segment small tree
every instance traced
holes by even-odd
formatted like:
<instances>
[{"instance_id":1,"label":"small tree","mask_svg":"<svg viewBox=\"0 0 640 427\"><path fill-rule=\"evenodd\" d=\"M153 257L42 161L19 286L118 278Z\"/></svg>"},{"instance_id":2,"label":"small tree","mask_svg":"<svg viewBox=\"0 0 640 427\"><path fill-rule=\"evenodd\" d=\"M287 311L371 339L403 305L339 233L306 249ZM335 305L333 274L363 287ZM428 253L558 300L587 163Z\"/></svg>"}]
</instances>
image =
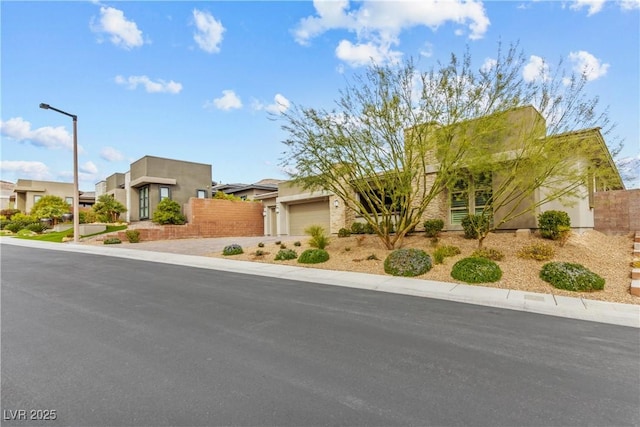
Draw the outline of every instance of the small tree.
<instances>
[{"instance_id":1,"label":"small tree","mask_svg":"<svg viewBox=\"0 0 640 427\"><path fill-rule=\"evenodd\" d=\"M123 213L127 211L126 207L121 203L115 199L112 195L104 194L98 197L98 201L93 205L93 210L101 221L106 222L117 222L121 213Z\"/></svg>"},{"instance_id":2,"label":"small tree","mask_svg":"<svg viewBox=\"0 0 640 427\"><path fill-rule=\"evenodd\" d=\"M585 76L567 76L560 71L550 76L543 67L540 79L525 80L522 71L528 60L515 44L505 52L500 47L493 65L473 69L468 51L460 58L453 54L447 63L441 63L426 72L419 72L411 60L398 67L371 65L363 75L359 75L342 91L334 109L307 108L296 105L283 114L287 150L282 160L294 183L306 189L329 191L343 199L347 207L359 213L389 249L402 244L403 237L420 222L426 209L445 189L452 188L462 173L473 175L492 173L497 177L481 215L494 218L488 232L546 202L577 194L588 173L597 174L606 168L576 167L576 156L589 162L599 150L601 157L605 141L592 133L594 127L604 127L603 136L610 130L607 114L597 112L597 98L589 98L584 95ZM515 124L509 112L532 104L540 113L538 122L534 117L522 117ZM545 196L531 204L531 195L543 187ZM574 131L585 128L592 128L585 135ZM487 234L480 234L480 245Z\"/></svg>"},{"instance_id":3,"label":"small tree","mask_svg":"<svg viewBox=\"0 0 640 427\"><path fill-rule=\"evenodd\" d=\"M54 223L60 220L64 214L70 213L72 207L61 198L61 197L53 195L45 195L40 198L33 206L30 213L31 216L39 219L44 218L52 218Z\"/></svg>"},{"instance_id":4,"label":"small tree","mask_svg":"<svg viewBox=\"0 0 640 427\"><path fill-rule=\"evenodd\" d=\"M158 204L152 218L153 222L160 224L175 224L180 225L186 223L186 218L181 212L181 208L179 203L170 199L165 198Z\"/></svg>"}]
</instances>

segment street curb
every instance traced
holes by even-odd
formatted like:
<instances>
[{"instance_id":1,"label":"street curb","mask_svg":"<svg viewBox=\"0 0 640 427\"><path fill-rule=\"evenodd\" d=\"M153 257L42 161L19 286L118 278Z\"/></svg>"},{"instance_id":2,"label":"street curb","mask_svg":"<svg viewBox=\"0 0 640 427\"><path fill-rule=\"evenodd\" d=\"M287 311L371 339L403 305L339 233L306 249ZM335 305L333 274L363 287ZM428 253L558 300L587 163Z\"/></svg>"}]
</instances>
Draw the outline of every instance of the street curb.
<instances>
[{"instance_id":1,"label":"street curb","mask_svg":"<svg viewBox=\"0 0 640 427\"><path fill-rule=\"evenodd\" d=\"M224 271L242 274L248 274L323 284L445 300L507 309L588 321L640 328L640 305L625 304L512 290L453 283L361 273L269 264L189 255L155 252L111 246L93 246L44 242L2 237L0 241L0 246L7 244L28 247L107 256Z\"/></svg>"}]
</instances>

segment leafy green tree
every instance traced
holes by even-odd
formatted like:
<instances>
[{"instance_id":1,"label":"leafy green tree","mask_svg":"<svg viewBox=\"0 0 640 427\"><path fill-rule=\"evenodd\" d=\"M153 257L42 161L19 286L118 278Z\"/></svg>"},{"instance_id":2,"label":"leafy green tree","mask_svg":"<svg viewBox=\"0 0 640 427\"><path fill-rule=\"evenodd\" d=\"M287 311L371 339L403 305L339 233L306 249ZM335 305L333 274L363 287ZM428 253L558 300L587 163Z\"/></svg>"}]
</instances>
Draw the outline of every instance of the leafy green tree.
<instances>
[{"instance_id":1,"label":"leafy green tree","mask_svg":"<svg viewBox=\"0 0 640 427\"><path fill-rule=\"evenodd\" d=\"M49 218L53 219L54 223L60 220L64 214L71 212L71 206L67 203L61 197L53 195L45 195L40 198L33 206L30 212L30 216L37 218Z\"/></svg>"},{"instance_id":2,"label":"leafy green tree","mask_svg":"<svg viewBox=\"0 0 640 427\"><path fill-rule=\"evenodd\" d=\"M107 194L99 195L98 201L94 204L92 208L100 221L113 223L118 221L121 214L127 211L126 207L111 195Z\"/></svg>"},{"instance_id":3,"label":"leafy green tree","mask_svg":"<svg viewBox=\"0 0 640 427\"><path fill-rule=\"evenodd\" d=\"M401 245L404 236L422 221L427 207L447 189L452 188L462 173L473 174L489 171L498 163L501 168L501 188L494 189L486 204L488 216L500 209L505 216L492 224L497 226L520 215L546 201L570 195L585 178L583 171L574 167L562 168L567 162L551 167L552 162L568 157L567 150L548 150L552 142L540 134L564 135L576 129L609 126L607 114L597 112L597 98L591 99L584 95L585 76L567 76L559 72L550 76L543 67L540 79L525 80L522 72L527 60L516 44L504 51L500 46L494 63L474 69L468 49L461 58L453 54L448 62L438 64L427 71L419 71L411 59L400 66L382 66L373 64L362 74L355 76L340 93L333 110L312 108L295 105L283 114L283 128L288 134L282 165L289 171L293 183L311 190L328 190L343 199L347 207L359 213L389 249ZM548 124L538 122L519 133L519 123L513 124L504 113L528 105L534 105ZM551 188L544 201L524 207L532 194L540 187ZM595 150L588 142L568 142L573 156L584 149L586 157ZM498 154L502 137L509 141L515 138L521 143L502 156ZM515 188L523 188L521 196L516 193ZM565 143L559 135L555 143Z\"/></svg>"},{"instance_id":4,"label":"leafy green tree","mask_svg":"<svg viewBox=\"0 0 640 427\"><path fill-rule=\"evenodd\" d=\"M159 224L183 224L186 222L186 218L181 212L181 208L179 203L170 199L165 198L158 204L154 212L153 216L152 221Z\"/></svg>"}]
</instances>

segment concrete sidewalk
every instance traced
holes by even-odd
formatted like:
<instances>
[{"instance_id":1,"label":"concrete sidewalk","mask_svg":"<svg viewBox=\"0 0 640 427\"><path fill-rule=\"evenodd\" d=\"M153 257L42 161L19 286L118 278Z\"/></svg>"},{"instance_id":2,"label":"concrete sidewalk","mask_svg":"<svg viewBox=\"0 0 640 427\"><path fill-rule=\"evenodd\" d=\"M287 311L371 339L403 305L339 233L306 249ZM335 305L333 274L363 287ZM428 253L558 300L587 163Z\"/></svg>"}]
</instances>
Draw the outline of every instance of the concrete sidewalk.
<instances>
[{"instance_id":1,"label":"concrete sidewalk","mask_svg":"<svg viewBox=\"0 0 640 427\"><path fill-rule=\"evenodd\" d=\"M2 237L0 241L1 245L14 245L46 249L85 253L218 270L339 286L446 300L536 313L583 320L640 328L640 305L624 304L511 290L408 278L340 271L326 270L214 258L180 253L178 245L187 243L179 241L172 241L170 246L163 242L164 253L153 250L154 242L136 244L137 250L118 246L106 246L74 244L61 244ZM216 250L214 246L200 242L202 246L201 250L212 252ZM225 246L224 238L215 244ZM267 241L265 237L259 237L257 241Z\"/></svg>"}]
</instances>

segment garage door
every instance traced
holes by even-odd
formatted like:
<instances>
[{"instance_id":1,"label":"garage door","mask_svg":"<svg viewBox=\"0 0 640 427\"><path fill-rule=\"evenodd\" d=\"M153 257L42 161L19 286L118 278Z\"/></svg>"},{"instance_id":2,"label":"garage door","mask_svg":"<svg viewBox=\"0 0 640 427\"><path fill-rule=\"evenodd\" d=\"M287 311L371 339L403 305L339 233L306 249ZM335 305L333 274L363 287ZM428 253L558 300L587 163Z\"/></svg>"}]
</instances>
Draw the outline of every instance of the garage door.
<instances>
[{"instance_id":1,"label":"garage door","mask_svg":"<svg viewBox=\"0 0 640 427\"><path fill-rule=\"evenodd\" d=\"M289 210L289 235L305 235L304 230L311 225L319 225L325 228L326 233L330 234L330 217L329 204L327 200L307 203L302 204L290 205Z\"/></svg>"}]
</instances>

